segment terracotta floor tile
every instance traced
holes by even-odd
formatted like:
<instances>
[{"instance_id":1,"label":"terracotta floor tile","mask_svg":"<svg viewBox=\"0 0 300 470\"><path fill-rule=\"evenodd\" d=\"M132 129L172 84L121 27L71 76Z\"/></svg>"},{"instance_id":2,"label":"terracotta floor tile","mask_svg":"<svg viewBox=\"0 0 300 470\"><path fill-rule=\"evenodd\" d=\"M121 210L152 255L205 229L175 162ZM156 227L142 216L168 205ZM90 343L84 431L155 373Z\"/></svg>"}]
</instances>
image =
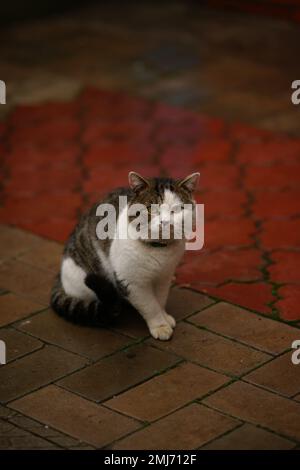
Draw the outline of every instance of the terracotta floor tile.
<instances>
[{"instance_id":1,"label":"terracotta floor tile","mask_svg":"<svg viewBox=\"0 0 300 470\"><path fill-rule=\"evenodd\" d=\"M205 224L205 247L211 250L218 248L231 247L253 246L253 236L256 231L255 225L253 221L244 217L237 220L220 220L222 213L221 211L215 221L207 221ZM250 260L247 261L246 253L241 251L240 255L249 266L251 265ZM252 255L254 260L259 254L253 251L250 256Z\"/></svg>"},{"instance_id":2,"label":"terracotta floor tile","mask_svg":"<svg viewBox=\"0 0 300 470\"><path fill-rule=\"evenodd\" d=\"M93 360L96 360L123 348L130 343L130 339L113 332L105 328L94 328L84 327L80 325L76 325L63 319L49 309L37 315L32 318L19 323L17 328L34 336L41 340L61 347L70 351L87 357Z\"/></svg>"},{"instance_id":3,"label":"terracotta floor tile","mask_svg":"<svg viewBox=\"0 0 300 470\"><path fill-rule=\"evenodd\" d=\"M79 372L59 381L60 385L89 399L97 401L102 401L111 397L143 381L175 364L179 361L174 355L143 345L138 345L125 350L103 359Z\"/></svg>"},{"instance_id":4,"label":"terracotta floor tile","mask_svg":"<svg viewBox=\"0 0 300 470\"><path fill-rule=\"evenodd\" d=\"M8 225L0 225L0 260L2 261L16 256L26 252L35 247L39 244L40 240L37 236L19 229L7 226Z\"/></svg>"},{"instance_id":5,"label":"terracotta floor tile","mask_svg":"<svg viewBox=\"0 0 300 470\"><path fill-rule=\"evenodd\" d=\"M12 293L8 293L0 296L0 326L15 322L33 313L46 308L42 305L30 299Z\"/></svg>"},{"instance_id":6,"label":"terracotta floor tile","mask_svg":"<svg viewBox=\"0 0 300 470\"><path fill-rule=\"evenodd\" d=\"M0 450L50 450L59 449L59 447L52 443L40 437L34 435L29 432L19 428L8 422L0 419Z\"/></svg>"},{"instance_id":7,"label":"terracotta floor tile","mask_svg":"<svg viewBox=\"0 0 300 470\"><path fill-rule=\"evenodd\" d=\"M135 387L124 393L104 403L108 407L145 421L153 421L173 411L191 401L196 399L226 383L230 379L222 375L196 365L190 363L186 363L168 371L140 385Z\"/></svg>"},{"instance_id":8,"label":"terracotta floor tile","mask_svg":"<svg viewBox=\"0 0 300 470\"><path fill-rule=\"evenodd\" d=\"M281 298L276 303L276 308L278 308L280 313L280 317L284 320L291 321L297 321L300 317L300 289L298 285L283 285L278 291L278 293Z\"/></svg>"},{"instance_id":9,"label":"terracotta floor tile","mask_svg":"<svg viewBox=\"0 0 300 470\"><path fill-rule=\"evenodd\" d=\"M278 190L287 188L288 187L295 187L299 186L300 182L300 165L294 165L278 164L280 165L268 166L260 166L258 171L258 166L249 166L246 170L246 175L245 182L246 186L252 188L256 188L264 190L267 188Z\"/></svg>"},{"instance_id":10,"label":"terracotta floor tile","mask_svg":"<svg viewBox=\"0 0 300 470\"><path fill-rule=\"evenodd\" d=\"M135 421L75 395L54 385L50 385L12 403L11 407L27 415L74 437L89 443L97 447L102 447L126 434L136 430L140 425Z\"/></svg>"},{"instance_id":11,"label":"terracotta floor tile","mask_svg":"<svg viewBox=\"0 0 300 470\"><path fill-rule=\"evenodd\" d=\"M263 426L273 431L282 435L300 441L300 403L288 399L243 382L236 382L203 400L204 403L218 410L254 424Z\"/></svg>"},{"instance_id":12,"label":"terracotta floor tile","mask_svg":"<svg viewBox=\"0 0 300 470\"><path fill-rule=\"evenodd\" d=\"M274 196L272 192L257 192L255 197L255 201L252 207L256 218L261 219L268 219L289 218L298 214L300 210L300 193L299 188L295 189L288 189L285 191L280 192L280 196L277 200L275 205L274 202Z\"/></svg>"},{"instance_id":13,"label":"terracotta floor tile","mask_svg":"<svg viewBox=\"0 0 300 470\"><path fill-rule=\"evenodd\" d=\"M44 348L6 365L1 366L0 375L0 402L7 402L15 399L51 382L58 379L71 372L82 367L86 363L84 359L78 356L55 347L51 346L45 346Z\"/></svg>"},{"instance_id":14,"label":"terracotta floor tile","mask_svg":"<svg viewBox=\"0 0 300 470\"><path fill-rule=\"evenodd\" d=\"M5 418L5 419L10 417L11 416L15 414L16 413L12 410L2 405L0 405L0 418Z\"/></svg>"},{"instance_id":15,"label":"terracotta floor tile","mask_svg":"<svg viewBox=\"0 0 300 470\"><path fill-rule=\"evenodd\" d=\"M196 312L197 312L210 305L214 302L210 298L192 290L188 289L174 287L170 291L170 293L166 307L166 311L170 314L175 317L176 320L179 320Z\"/></svg>"},{"instance_id":16,"label":"terracotta floor tile","mask_svg":"<svg viewBox=\"0 0 300 470\"><path fill-rule=\"evenodd\" d=\"M228 250L222 249L222 250L211 252L209 250L197 252L190 252L186 254L182 264L178 269L177 278L177 282L191 285L192 287L199 288L199 285L210 285L214 286L226 281L232 280L245 281L259 281L262 277L262 273L258 270L262 263L261 253L257 250Z\"/></svg>"},{"instance_id":17,"label":"terracotta floor tile","mask_svg":"<svg viewBox=\"0 0 300 470\"><path fill-rule=\"evenodd\" d=\"M296 251L276 251L271 257L274 264L270 265L268 269L272 280L279 283L283 283L300 284L300 276L298 267L300 262L300 252Z\"/></svg>"},{"instance_id":18,"label":"terracotta floor tile","mask_svg":"<svg viewBox=\"0 0 300 470\"><path fill-rule=\"evenodd\" d=\"M18 257L19 260L27 264L34 266L38 268L50 270L56 273L59 271L60 266L62 258L63 245L58 243L41 239L41 240L37 247L33 249Z\"/></svg>"},{"instance_id":19,"label":"terracotta floor tile","mask_svg":"<svg viewBox=\"0 0 300 470\"><path fill-rule=\"evenodd\" d=\"M219 299L237 304L245 308L254 309L252 310L269 315L273 312L269 304L276 300L272 292L272 286L269 284L260 282L250 283L244 283L230 282L228 283L216 288L203 286L202 291Z\"/></svg>"},{"instance_id":20,"label":"terracotta floor tile","mask_svg":"<svg viewBox=\"0 0 300 470\"><path fill-rule=\"evenodd\" d=\"M221 437L202 447L201 450L286 450L294 448L296 444L289 440L265 430L249 424L245 424L240 427Z\"/></svg>"},{"instance_id":21,"label":"terracotta floor tile","mask_svg":"<svg viewBox=\"0 0 300 470\"><path fill-rule=\"evenodd\" d=\"M222 302L210 307L204 311L189 318L190 322L239 341L272 354L277 354L290 348L293 341L299 337L299 331L291 326L266 318L254 314L242 308Z\"/></svg>"},{"instance_id":22,"label":"terracotta floor tile","mask_svg":"<svg viewBox=\"0 0 300 470\"><path fill-rule=\"evenodd\" d=\"M285 354L275 359L269 363L259 368L247 375L244 379L249 382L279 393L288 397L291 397L300 392L300 369L298 372L297 365L292 364L292 351L290 351Z\"/></svg>"},{"instance_id":23,"label":"terracotta floor tile","mask_svg":"<svg viewBox=\"0 0 300 470\"><path fill-rule=\"evenodd\" d=\"M210 332L195 327L186 323L181 323L177 325L171 341L158 343L154 340L150 338L149 343L166 351L174 353L188 360L195 362L199 364L230 375L238 376L248 371L269 359L269 355L253 349Z\"/></svg>"},{"instance_id":24,"label":"terracotta floor tile","mask_svg":"<svg viewBox=\"0 0 300 470\"><path fill-rule=\"evenodd\" d=\"M79 441L76 439L40 422L26 416L11 409L6 408L14 415L9 418L9 422L23 429L48 440L52 442L56 445L69 449L88 447L93 450L94 448L83 441Z\"/></svg>"},{"instance_id":25,"label":"terracotta floor tile","mask_svg":"<svg viewBox=\"0 0 300 470\"><path fill-rule=\"evenodd\" d=\"M265 221L263 225L263 229L259 237L261 241L263 247L268 250L284 248L289 249L297 249L300 244L300 239L299 235L300 231L300 219L292 219L288 220L273 220Z\"/></svg>"},{"instance_id":26,"label":"terracotta floor tile","mask_svg":"<svg viewBox=\"0 0 300 470\"><path fill-rule=\"evenodd\" d=\"M49 304L50 290L54 279L54 275L52 272L36 268L16 260L6 262L0 265L0 286L15 293L32 299L45 305Z\"/></svg>"},{"instance_id":27,"label":"terracotta floor tile","mask_svg":"<svg viewBox=\"0 0 300 470\"><path fill-rule=\"evenodd\" d=\"M6 361L7 363L19 358L38 349L40 349L43 345L43 343L37 339L30 336L22 333L11 328L2 328L0 331L0 340L4 341L6 345L6 355L7 353Z\"/></svg>"},{"instance_id":28,"label":"terracotta floor tile","mask_svg":"<svg viewBox=\"0 0 300 470\"><path fill-rule=\"evenodd\" d=\"M165 450L195 449L212 439L232 429L239 424L239 421L223 415L198 404L192 404L182 409L127 437L117 442L109 448L117 450L148 449Z\"/></svg>"}]
</instances>

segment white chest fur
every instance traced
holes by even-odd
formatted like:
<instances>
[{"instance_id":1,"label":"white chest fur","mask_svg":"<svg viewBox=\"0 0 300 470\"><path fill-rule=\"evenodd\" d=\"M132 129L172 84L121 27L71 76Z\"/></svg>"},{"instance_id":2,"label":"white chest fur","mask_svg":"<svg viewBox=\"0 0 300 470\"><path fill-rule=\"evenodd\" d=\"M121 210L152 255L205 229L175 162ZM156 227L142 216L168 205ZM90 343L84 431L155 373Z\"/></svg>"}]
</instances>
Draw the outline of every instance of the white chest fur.
<instances>
[{"instance_id":1,"label":"white chest fur","mask_svg":"<svg viewBox=\"0 0 300 470\"><path fill-rule=\"evenodd\" d=\"M184 244L180 243L161 248L153 247L138 240L128 240L114 240L111 246L110 255L110 262L118 278L141 284L146 284L150 282L154 282L159 279L165 277L172 276L177 265L184 251Z\"/></svg>"},{"instance_id":2,"label":"white chest fur","mask_svg":"<svg viewBox=\"0 0 300 470\"><path fill-rule=\"evenodd\" d=\"M112 241L110 249L109 258L110 263L114 271L119 279L126 280L131 283L136 283L140 285L146 284L157 281L162 278L172 276L177 265L184 251L184 240L177 240L176 242L165 247L154 247L147 243L142 241L128 238L124 239L117 238ZM125 224L127 216L126 209L119 216L118 224Z\"/></svg>"}]
</instances>

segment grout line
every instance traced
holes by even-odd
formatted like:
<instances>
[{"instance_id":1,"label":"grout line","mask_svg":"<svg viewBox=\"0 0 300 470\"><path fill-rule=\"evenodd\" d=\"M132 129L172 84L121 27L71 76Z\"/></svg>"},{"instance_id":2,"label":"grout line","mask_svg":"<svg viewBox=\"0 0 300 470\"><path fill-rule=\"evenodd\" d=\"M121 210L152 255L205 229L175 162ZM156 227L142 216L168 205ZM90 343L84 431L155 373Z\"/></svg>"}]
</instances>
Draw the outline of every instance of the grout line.
<instances>
[{"instance_id":1,"label":"grout line","mask_svg":"<svg viewBox=\"0 0 300 470\"><path fill-rule=\"evenodd\" d=\"M53 379L26 392L4 402L0 402L0 404L10 408L10 404L36 392L50 385L56 385L56 381L61 380L70 375L73 373L78 372L85 368L87 366L85 365L79 367L74 369L72 372L68 373L65 375L59 376L54 379ZM47 346L49 345L45 344L37 351L37 352L43 349Z\"/></svg>"},{"instance_id":2,"label":"grout line","mask_svg":"<svg viewBox=\"0 0 300 470\"><path fill-rule=\"evenodd\" d=\"M299 322L300 320L294 320L293 322L289 322L279 317L277 318L272 317L271 314L260 312L258 311L242 305L231 301L221 297L218 297L204 293L204 295L205 295L216 301L216 303L220 303L223 302L228 304L245 310L262 318L268 319L272 321L286 325L292 328L295 328L295 330L300 329L300 325L299 327L298 324L294 324L294 322ZM235 283L240 284L254 284L257 282L255 281L240 281L234 280ZM232 281L229 281L231 280L227 281L226 280L226 284ZM203 293L201 290L199 291L195 291L198 292ZM208 308L210 307L209 305Z\"/></svg>"},{"instance_id":3,"label":"grout line","mask_svg":"<svg viewBox=\"0 0 300 470\"><path fill-rule=\"evenodd\" d=\"M59 383L59 382L55 382L55 385L76 395L89 401L91 401L99 405L101 405L105 402L126 392L154 378L167 372L171 369L176 367L185 361L182 359L177 361L173 364L164 369L155 372L143 378L139 381L133 384L132 384L118 392L108 396L101 400L97 399L89 398L83 394L78 391L71 389L64 385ZM58 379L60 381L65 377ZM72 373L66 376L72 375Z\"/></svg>"},{"instance_id":4,"label":"grout line","mask_svg":"<svg viewBox=\"0 0 300 470\"><path fill-rule=\"evenodd\" d=\"M245 377L242 377L241 379L241 383L242 382L266 392L289 401L297 405L297 402L300 406L300 403L299 403L292 397L284 395L276 390L268 388L260 384L248 381L249 380L245 380Z\"/></svg>"},{"instance_id":5,"label":"grout line","mask_svg":"<svg viewBox=\"0 0 300 470\"><path fill-rule=\"evenodd\" d=\"M218 408L206 403L201 403L202 405L210 409L212 409L220 413L225 416L227 416L231 418L240 420L244 422L245 423L270 432L271 433L275 435L291 441L295 443L295 444L299 444L300 440L298 441L294 438L290 436L276 432L266 426L261 425L253 421L245 420L244 418L240 418L229 413L223 410L218 409Z\"/></svg>"},{"instance_id":6,"label":"grout line","mask_svg":"<svg viewBox=\"0 0 300 470\"><path fill-rule=\"evenodd\" d=\"M127 349L140 343L138 340L132 340L134 339L127 337L133 341L129 342L125 345L120 348L96 358L93 358L87 355L82 354L66 348L60 344L50 341L35 335L31 332L23 329L17 327L12 327L17 331L23 333L32 338L36 339L49 346L53 346L66 352L87 360L89 362L85 367L91 366L99 362L104 359Z\"/></svg>"},{"instance_id":7,"label":"grout line","mask_svg":"<svg viewBox=\"0 0 300 470\"><path fill-rule=\"evenodd\" d=\"M35 432L30 429L30 430L24 426L15 423L12 419L13 418L20 416L20 417L24 417L35 422L39 424L43 427L48 426L48 428L59 433L64 437L64 436L74 439L72 440L76 440L77 439L68 434L63 432L58 429L53 427L54 426L49 426L47 424L40 421L11 408L7 408L12 411L16 414L5 418L1 418L13 425L30 433L31 433L36 436L58 446L63 449L65 449L68 447L64 447L53 440L52 442L51 437L53 436L42 436L36 432ZM84 441L80 441L88 445L92 445ZM79 442L79 440L76 441ZM57 436L60 437L62 436Z\"/></svg>"},{"instance_id":8,"label":"grout line","mask_svg":"<svg viewBox=\"0 0 300 470\"><path fill-rule=\"evenodd\" d=\"M204 444L197 448L197 450L203 450L203 447L216 441L232 433L240 428L246 424L244 421L241 421L239 425L238 423L237 426L228 430L224 433L220 435L216 436L212 439L204 443Z\"/></svg>"},{"instance_id":9,"label":"grout line","mask_svg":"<svg viewBox=\"0 0 300 470\"><path fill-rule=\"evenodd\" d=\"M291 347L287 348L279 353L267 351L256 346L254 346L241 340L231 336L226 335L223 333L218 332L206 326L193 323L189 318L183 320L184 322L197 328L198 329L212 333L223 338L247 347L251 349L265 354L270 356L274 359L284 353L291 349Z\"/></svg>"},{"instance_id":10,"label":"grout line","mask_svg":"<svg viewBox=\"0 0 300 470\"><path fill-rule=\"evenodd\" d=\"M294 397L289 397L285 396L274 390L268 389L258 384L254 383L244 380L244 377L240 377L227 384L220 388L227 388L225 387L230 386L234 383L237 382L241 382L256 388L267 393L271 393L271 394L284 399L288 401L297 405L298 403L300 406L300 403L299 403L292 398ZM206 398L205 396L205 398L201 398L201 401ZM213 395L213 393L208 395L209 396Z\"/></svg>"}]
</instances>

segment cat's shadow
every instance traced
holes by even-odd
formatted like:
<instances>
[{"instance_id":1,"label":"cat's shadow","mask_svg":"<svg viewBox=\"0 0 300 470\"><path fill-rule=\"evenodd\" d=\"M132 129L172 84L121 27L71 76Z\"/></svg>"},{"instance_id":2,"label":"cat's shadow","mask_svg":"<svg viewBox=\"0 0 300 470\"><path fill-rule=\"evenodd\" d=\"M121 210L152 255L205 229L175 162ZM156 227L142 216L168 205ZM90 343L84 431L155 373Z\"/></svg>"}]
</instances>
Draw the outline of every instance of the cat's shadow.
<instances>
[{"instance_id":1,"label":"cat's shadow","mask_svg":"<svg viewBox=\"0 0 300 470\"><path fill-rule=\"evenodd\" d=\"M120 314L117 318L114 325L110 328L119 333L124 334L136 339L140 339L151 335L144 320L134 307L128 304L123 306ZM189 291L186 289L173 286L170 291L166 307L166 311L176 319L176 321L183 319L188 308L186 295Z\"/></svg>"},{"instance_id":2,"label":"cat's shadow","mask_svg":"<svg viewBox=\"0 0 300 470\"><path fill-rule=\"evenodd\" d=\"M113 325L109 328L119 333L124 334L133 338L143 338L149 336L149 331L145 322L141 316L135 308L130 305L123 305L120 314L116 319Z\"/></svg>"}]
</instances>

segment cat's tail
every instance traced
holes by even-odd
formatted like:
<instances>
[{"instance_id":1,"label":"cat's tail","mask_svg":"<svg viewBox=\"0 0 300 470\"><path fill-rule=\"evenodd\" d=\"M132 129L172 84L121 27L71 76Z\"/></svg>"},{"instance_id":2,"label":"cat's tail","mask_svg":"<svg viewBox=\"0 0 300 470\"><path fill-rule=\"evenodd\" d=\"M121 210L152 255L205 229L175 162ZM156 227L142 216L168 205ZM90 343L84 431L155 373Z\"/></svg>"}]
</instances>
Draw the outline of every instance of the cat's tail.
<instances>
[{"instance_id":1,"label":"cat's tail","mask_svg":"<svg viewBox=\"0 0 300 470\"><path fill-rule=\"evenodd\" d=\"M55 280L51 293L50 304L52 308L57 314L74 323L90 326L97 326L102 327L112 324L120 313L122 301L121 297L112 284L101 278L101 284L95 275L89 275L86 279L86 284L96 293L97 298L93 300L84 300L69 296L65 291L61 282L60 275L58 275Z\"/></svg>"}]
</instances>

